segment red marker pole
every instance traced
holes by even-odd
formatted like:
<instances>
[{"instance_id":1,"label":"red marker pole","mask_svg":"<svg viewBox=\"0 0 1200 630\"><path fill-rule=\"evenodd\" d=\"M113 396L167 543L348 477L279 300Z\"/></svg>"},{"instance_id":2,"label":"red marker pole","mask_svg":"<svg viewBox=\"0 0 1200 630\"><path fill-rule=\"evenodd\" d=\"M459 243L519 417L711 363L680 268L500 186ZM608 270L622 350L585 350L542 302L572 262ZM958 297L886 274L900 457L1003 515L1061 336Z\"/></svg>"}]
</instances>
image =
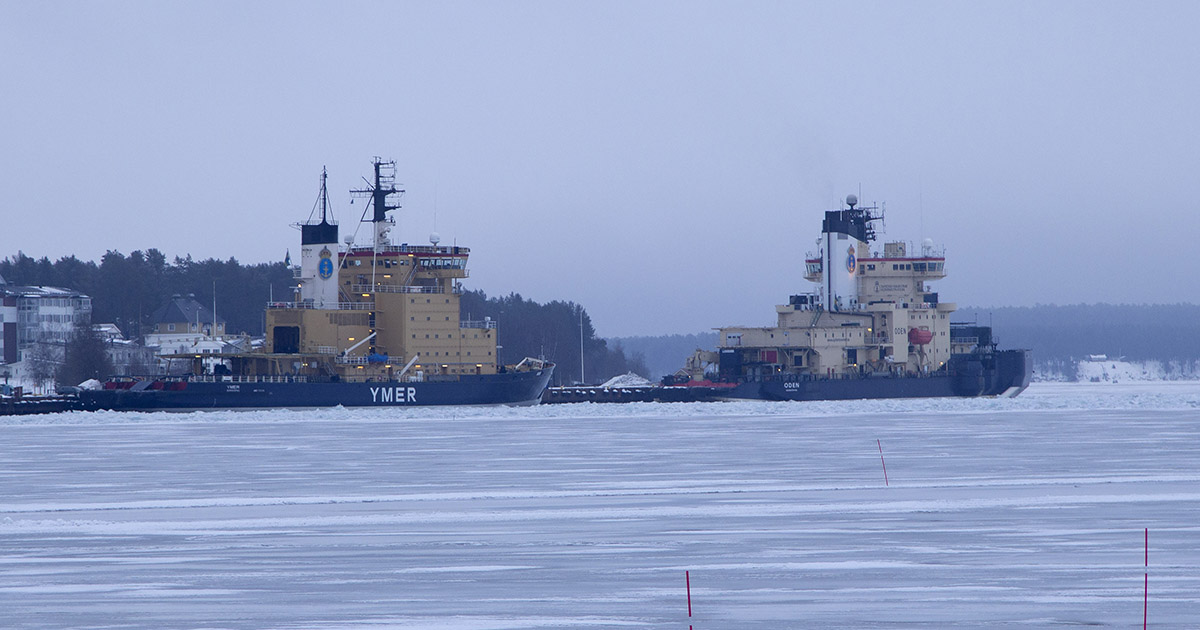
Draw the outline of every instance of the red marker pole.
<instances>
[{"instance_id":1,"label":"red marker pole","mask_svg":"<svg viewBox=\"0 0 1200 630\"><path fill-rule=\"evenodd\" d=\"M878 446L881 458L881 463L883 466L883 471L885 479L885 486L889 486L886 470L886 464L883 455L880 440L877 439L877 446Z\"/></svg>"},{"instance_id":2,"label":"red marker pole","mask_svg":"<svg viewBox=\"0 0 1200 630\"><path fill-rule=\"evenodd\" d=\"M685 570L685 577L687 596L688 612L689 620L692 616L692 608L690 594L690 572ZM689 630L692 630L692 626L693 625L689 624Z\"/></svg>"},{"instance_id":3,"label":"red marker pole","mask_svg":"<svg viewBox=\"0 0 1200 630\"><path fill-rule=\"evenodd\" d=\"M1148 527L1145 530L1145 565L1144 588L1144 607L1143 624L1144 630L1146 630L1147 626L1148 600Z\"/></svg>"}]
</instances>

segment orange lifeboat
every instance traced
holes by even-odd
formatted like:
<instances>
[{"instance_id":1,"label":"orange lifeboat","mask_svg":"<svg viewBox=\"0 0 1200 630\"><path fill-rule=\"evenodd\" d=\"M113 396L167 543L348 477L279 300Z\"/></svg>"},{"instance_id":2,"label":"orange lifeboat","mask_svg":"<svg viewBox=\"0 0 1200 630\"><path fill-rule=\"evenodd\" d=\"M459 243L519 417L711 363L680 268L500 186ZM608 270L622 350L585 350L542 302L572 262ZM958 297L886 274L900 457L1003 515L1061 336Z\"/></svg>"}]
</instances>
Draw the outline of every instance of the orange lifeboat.
<instances>
[{"instance_id":1,"label":"orange lifeboat","mask_svg":"<svg viewBox=\"0 0 1200 630\"><path fill-rule=\"evenodd\" d=\"M918 329L914 328L909 330L908 335L908 339L911 344L918 345L928 344L933 339L933 332L925 329Z\"/></svg>"}]
</instances>

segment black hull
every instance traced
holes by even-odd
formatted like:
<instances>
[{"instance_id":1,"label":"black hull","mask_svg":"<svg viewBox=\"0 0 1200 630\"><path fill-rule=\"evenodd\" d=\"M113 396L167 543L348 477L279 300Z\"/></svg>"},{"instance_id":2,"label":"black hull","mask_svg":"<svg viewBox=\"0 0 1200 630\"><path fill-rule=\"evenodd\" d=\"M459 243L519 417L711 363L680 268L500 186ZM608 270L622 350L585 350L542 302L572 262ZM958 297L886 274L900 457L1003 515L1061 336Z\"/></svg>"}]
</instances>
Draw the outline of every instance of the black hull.
<instances>
[{"instance_id":1,"label":"black hull","mask_svg":"<svg viewBox=\"0 0 1200 630\"><path fill-rule=\"evenodd\" d=\"M1032 360L1029 350L1007 350L978 355L954 356L947 371L924 376L889 376L854 378L820 378L789 380L769 380L744 382L718 395L727 399L781 400L808 401L944 397L1015 396L1028 387L1032 374Z\"/></svg>"},{"instance_id":2,"label":"black hull","mask_svg":"<svg viewBox=\"0 0 1200 630\"><path fill-rule=\"evenodd\" d=\"M431 380L419 382L333 382L321 383L299 382L242 382L233 378L228 381L184 381L178 389L146 389L139 391L123 389L88 390L79 393L82 409L131 411L328 407L393 407L455 405L537 405L552 375L553 366L542 370L486 375L465 375L453 380Z\"/></svg>"}]
</instances>

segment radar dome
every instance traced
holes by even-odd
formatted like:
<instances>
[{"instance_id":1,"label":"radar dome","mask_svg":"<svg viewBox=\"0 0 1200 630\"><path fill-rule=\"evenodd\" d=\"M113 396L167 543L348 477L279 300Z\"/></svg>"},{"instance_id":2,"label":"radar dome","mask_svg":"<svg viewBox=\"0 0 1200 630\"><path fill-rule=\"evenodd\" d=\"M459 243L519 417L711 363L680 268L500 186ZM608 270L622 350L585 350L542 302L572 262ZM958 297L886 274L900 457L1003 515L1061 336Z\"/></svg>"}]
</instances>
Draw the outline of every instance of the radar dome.
<instances>
[{"instance_id":1,"label":"radar dome","mask_svg":"<svg viewBox=\"0 0 1200 630\"><path fill-rule=\"evenodd\" d=\"M349 245L353 245L354 241L354 235L352 234L347 234L343 239L345 243L349 246Z\"/></svg>"},{"instance_id":2,"label":"radar dome","mask_svg":"<svg viewBox=\"0 0 1200 630\"><path fill-rule=\"evenodd\" d=\"M933 247L934 243L932 239L931 238L927 238L923 240L923 245L925 249L930 249Z\"/></svg>"},{"instance_id":3,"label":"radar dome","mask_svg":"<svg viewBox=\"0 0 1200 630\"><path fill-rule=\"evenodd\" d=\"M429 241L436 246L440 241L440 235L436 232L432 232L429 237Z\"/></svg>"},{"instance_id":4,"label":"radar dome","mask_svg":"<svg viewBox=\"0 0 1200 630\"><path fill-rule=\"evenodd\" d=\"M845 203L852 208L858 203L858 199L856 195L851 194L846 197Z\"/></svg>"}]
</instances>

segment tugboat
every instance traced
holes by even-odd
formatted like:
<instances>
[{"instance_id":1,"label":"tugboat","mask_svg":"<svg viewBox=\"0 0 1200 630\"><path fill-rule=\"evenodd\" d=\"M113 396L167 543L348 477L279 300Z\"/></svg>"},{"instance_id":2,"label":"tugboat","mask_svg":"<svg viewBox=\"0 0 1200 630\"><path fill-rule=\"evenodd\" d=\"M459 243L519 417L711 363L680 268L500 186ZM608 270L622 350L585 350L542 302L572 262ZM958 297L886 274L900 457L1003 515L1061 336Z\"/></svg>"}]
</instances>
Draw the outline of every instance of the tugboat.
<instances>
[{"instance_id":1,"label":"tugboat","mask_svg":"<svg viewBox=\"0 0 1200 630\"><path fill-rule=\"evenodd\" d=\"M724 399L823 400L964 396L1016 396L1028 386L1032 372L1030 350L998 350L990 327L950 321L957 305L943 301L925 284L945 277L945 256L926 238L919 252L909 252L906 242L885 242L882 251L871 248L876 236L874 223L884 218L878 206L860 207L856 196L849 195L842 209L825 212L817 253L806 256L806 279L819 285L817 291L791 296L787 304L776 306L776 327L720 327L717 351L697 351L682 370L664 380L670 385L703 383Z\"/></svg>"},{"instance_id":2,"label":"tugboat","mask_svg":"<svg viewBox=\"0 0 1200 630\"><path fill-rule=\"evenodd\" d=\"M371 224L373 238L369 246L357 246L352 234L339 246L338 225L329 212L325 172L313 215L299 225L301 236L301 264L292 270L297 284L292 300L267 303L265 345L260 351L169 356L169 360L190 363L189 374L171 377L111 380L98 389L80 391L81 406L86 409L153 410L450 405L530 405L539 403L554 369L553 363L529 357L510 367L498 364L496 321L460 319L461 279L466 278L469 247L441 246L436 232L428 245L393 244L388 233L397 225L389 213L400 208L399 197L405 192L395 187L395 162L374 159L374 182L352 194L369 200L361 222Z\"/></svg>"}]
</instances>

